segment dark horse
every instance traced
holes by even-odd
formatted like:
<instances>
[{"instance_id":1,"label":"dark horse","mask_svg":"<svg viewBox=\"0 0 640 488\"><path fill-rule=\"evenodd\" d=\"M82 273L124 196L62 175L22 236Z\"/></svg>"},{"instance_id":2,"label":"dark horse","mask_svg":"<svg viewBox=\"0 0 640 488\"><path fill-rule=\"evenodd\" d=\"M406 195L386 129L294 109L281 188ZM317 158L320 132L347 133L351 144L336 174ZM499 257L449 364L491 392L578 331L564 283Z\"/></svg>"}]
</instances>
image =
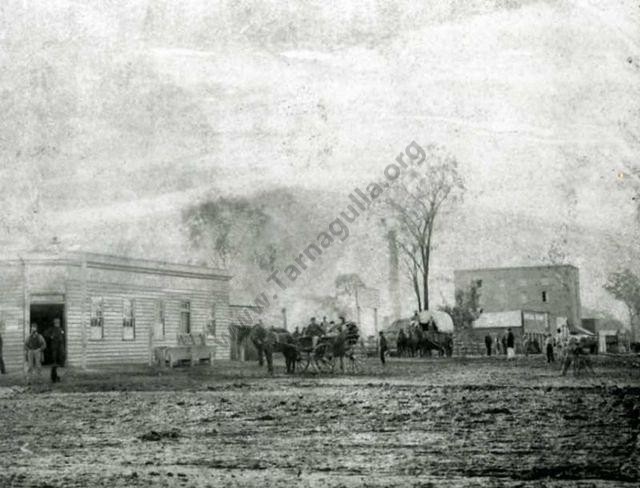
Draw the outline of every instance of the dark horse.
<instances>
[{"instance_id":1,"label":"dark horse","mask_svg":"<svg viewBox=\"0 0 640 488\"><path fill-rule=\"evenodd\" d=\"M353 348L358 342L360 335L357 325L353 322L348 322L342 330L336 335L329 335L322 338L320 344L325 343L328 348L321 354L331 361L331 365L332 371L335 366L334 360L336 357L339 361L340 371L344 372L344 358L347 357L353 370L357 368L357 363Z\"/></svg>"},{"instance_id":2,"label":"dark horse","mask_svg":"<svg viewBox=\"0 0 640 488\"><path fill-rule=\"evenodd\" d=\"M397 348L397 353L398 357L403 357L407 355L408 343L408 338L403 329L400 329L398 333L396 342Z\"/></svg>"},{"instance_id":3,"label":"dark horse","mask_svg":"<svg viewBox=\"0 0 640 488\"><path fill-rule=\"evenodd\" d=\"M277 352L283 353L285 360L287 373L295 373L295 365L298 358L298 351L293 336L286 329L278 328L267 328L260 323L251 327L247 326L239 326L238 341L241 343L249 339L257 350L260 366L264 365L263 356L266 358L267 366L269 373L273 375L273 354Z\"/></svg>"}]
</instances>

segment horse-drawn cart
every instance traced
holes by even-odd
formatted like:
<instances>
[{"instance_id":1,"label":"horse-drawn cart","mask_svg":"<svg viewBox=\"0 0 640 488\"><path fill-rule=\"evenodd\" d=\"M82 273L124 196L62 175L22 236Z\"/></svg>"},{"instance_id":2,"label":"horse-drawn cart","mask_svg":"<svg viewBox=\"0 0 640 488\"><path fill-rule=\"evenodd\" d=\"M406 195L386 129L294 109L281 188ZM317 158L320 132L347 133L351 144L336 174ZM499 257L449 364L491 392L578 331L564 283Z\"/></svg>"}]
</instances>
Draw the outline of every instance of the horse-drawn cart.
<instances>
[{"instance_id":1,"label":"horse-drawn cart","mask_svg":"<svg viewBox=\"0 0 640 488\"><path fill-rule=\"evenodd\" d=\"M284 355L287 373L294 373L296 369L300 371L307 371L310 367L319 372L325 372L334 371L338 360L341 372L344 368L344 358L348 358L348 366L350 371L360 371L361 363L366 356L366 350L360 338L358 329L355 323L351 322L344 324L344 328L335 334L325 334L322 329L317 329L312 333L299 336L281 328L267 328L260 321L255 326L238 326L237 341L241 343L246 340L250 340L257 351L259 363L263 365L263 357L265 358L269 372L273 374L273 354L277 352Z\"/></svg>"},{"instance_id":2,"label":"horse-drawn cart","mask_svg":"<svg viewBox=\"0 0 640 488\"><path fill-rule=\"evenodd\" d=\"M360 339L357 329L349 329L334 335L312 336L302 336L296 339L296 346L298 353L299 368L304 372L311 366L318 372L325 372L334 371L336 366L336 359L340 364L340 369L344 370L344 357L348 360L349 369L354 372L360 371L362 360L366 357L366 351L364 345Z\"/></svg>"}]
</instances>

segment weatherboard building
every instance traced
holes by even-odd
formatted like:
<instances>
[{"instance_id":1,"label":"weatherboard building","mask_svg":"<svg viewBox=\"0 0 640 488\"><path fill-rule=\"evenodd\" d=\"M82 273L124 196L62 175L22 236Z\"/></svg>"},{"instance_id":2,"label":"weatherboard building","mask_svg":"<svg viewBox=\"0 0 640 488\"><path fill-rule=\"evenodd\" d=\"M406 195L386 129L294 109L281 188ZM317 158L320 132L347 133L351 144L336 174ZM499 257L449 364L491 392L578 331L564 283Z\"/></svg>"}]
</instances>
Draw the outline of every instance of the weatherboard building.
<instances>
[{"instance_id":1,"label":"weatherboard building","mask_svg":"<svg viewBox=\"0 0 640 488\"><path fill-rule=\"evenodd\" d=\"M21 369L24 362L23 345L33 322L44 335L55 319L59 319L65 335L67 364L77 366L100 364L143 363L149 361L154 347L175 346L179 334L203 334L217 358L228 359L230 350L229 331L229 275L224 271L205 267L87 253L30 253L0 260L0 329L3 339L3 355L8 371Z\"/></svg>"}]
</instances>

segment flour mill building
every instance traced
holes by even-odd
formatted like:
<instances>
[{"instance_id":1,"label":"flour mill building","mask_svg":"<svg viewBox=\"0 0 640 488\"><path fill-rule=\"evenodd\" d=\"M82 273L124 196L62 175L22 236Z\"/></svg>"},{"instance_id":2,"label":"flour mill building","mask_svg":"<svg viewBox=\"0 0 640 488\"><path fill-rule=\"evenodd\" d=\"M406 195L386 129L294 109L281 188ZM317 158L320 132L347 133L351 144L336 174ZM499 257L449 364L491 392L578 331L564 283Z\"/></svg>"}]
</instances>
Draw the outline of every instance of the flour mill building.
<instances>
[{"instance_id":1,"label":"flour mill building","mask_svg":"<svg viewBox=\"0 0 640 488\"><path fill-rule=\"evenodd\" d=\"M581 323L581 308L579 274L579 269L571 265L535 266L457 270L454 273L455 291L468 291L474 284L479 294L479 305L482 311L479 319L474 322L472 333L478 350L482 352L484 335L488 334L494 337L504 335L507 328L511 328L517 338L525 334L541 343L545 333L555 334L558 328L567 332L577 330Z\"/></svg>"},{"instance_id":2,"label":"flour mill building","mask_svg":"<svg viewBox=\"0 0 640 488\"><path fill-rule=\"evenodd\" d=\"M224 271L205 267L87 253L31 253L0 261L0 327L2 331L4 359L8 370L21 369L24 359L23 345L31 323L37 324L40 332L44 334L56 318L60 320L65 333L67 364L77 366L100 364L146 363L155 347L175 346L178 334L204 334L209 345L214 347L216 358L228 359L230 350L229 331L229 275Z\"/></svg>"}]
</instances>

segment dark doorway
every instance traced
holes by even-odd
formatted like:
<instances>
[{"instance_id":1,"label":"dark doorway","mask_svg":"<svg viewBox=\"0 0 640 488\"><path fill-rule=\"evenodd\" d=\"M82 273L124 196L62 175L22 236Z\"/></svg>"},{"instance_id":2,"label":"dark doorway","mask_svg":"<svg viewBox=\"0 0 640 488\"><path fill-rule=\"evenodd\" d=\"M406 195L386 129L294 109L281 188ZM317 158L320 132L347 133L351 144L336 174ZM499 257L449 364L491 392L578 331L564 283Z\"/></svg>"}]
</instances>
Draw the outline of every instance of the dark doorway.
<instances>
[{"instance_id":1,"label":"dark doorway","mask_svg":"<svg viewBox=\"0 0 640 488\"><path fill-rule=\"evenodd\" d=\"M66 352L66 324L64 318L64 304L32 304L30 307L30 320L31 324L37 324L39 333L44 337L47 344L44 354L43 365L52 364L51 351L50 329L54 327L54 319L59 318L65 339L65 344L64 349Z\"/></svg>"}]
</instances>

